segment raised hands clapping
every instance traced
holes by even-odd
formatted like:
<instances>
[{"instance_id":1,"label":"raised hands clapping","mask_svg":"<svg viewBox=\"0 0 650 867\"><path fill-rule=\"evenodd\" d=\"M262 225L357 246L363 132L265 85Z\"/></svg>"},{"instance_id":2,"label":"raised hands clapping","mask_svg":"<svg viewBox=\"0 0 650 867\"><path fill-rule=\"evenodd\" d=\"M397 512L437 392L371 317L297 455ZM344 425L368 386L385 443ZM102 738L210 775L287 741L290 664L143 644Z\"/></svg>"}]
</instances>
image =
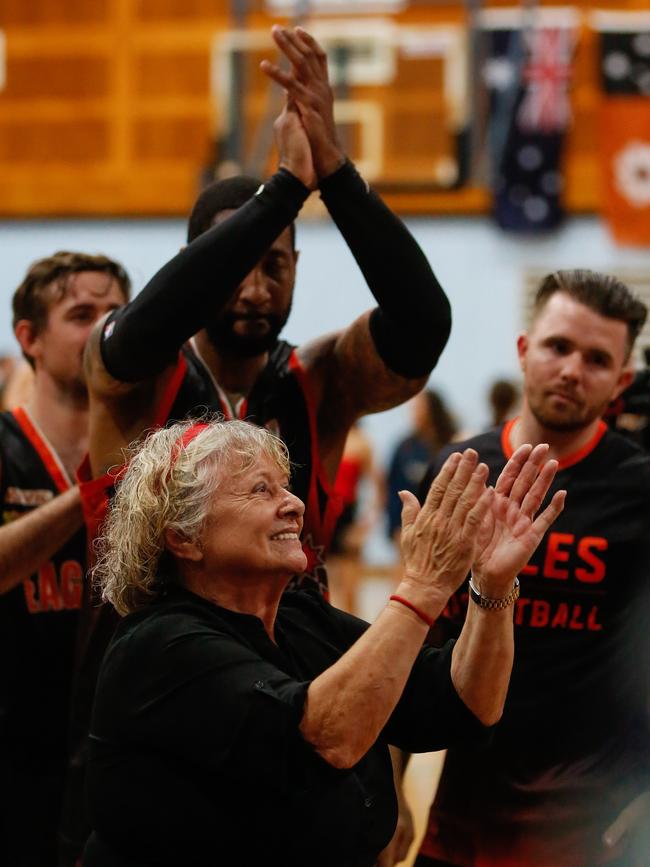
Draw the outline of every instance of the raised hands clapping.
<instances>
[{"instance_id":1,"label":"raised hands clapping","mask_svg":"<svg viewBox=\"0 0 650 867\"><path fill-rule=\"evenodd\" d=\"M267 60L262 61L261 68L272 79L286 90L289 103L296 108L311 146L314 169L319 180L335 172L346 159L338 139L334 118L334 100L329 80L326 54L316 40L300 27L288 28L275 25L272 29L272 36L278 48L290 62L290 68L288 72Z\"/></svg>"},{"instance_id":2,"label":"raised hands clapping","mask_svg":"<svg viewBox=\"0 0 650 867\"><path fill-rule=\"evenodd\" d=\"M545 460L549 447L523 445L512 455L493 490L485 486L488 474L487 466L478 463L477 453L471 449L450 455L432 484L423 507L410 492L402 492L402 553L405 567L403 580L410 598L431 616L436 617L452 593L460 587L471 568L482 594L495 598L506 595L512 588L515 577L527 562L548 528L563 509L565 491L557 492L545 510L536 516L557 470L557 462Z\"/></svg>"}]
</instances>

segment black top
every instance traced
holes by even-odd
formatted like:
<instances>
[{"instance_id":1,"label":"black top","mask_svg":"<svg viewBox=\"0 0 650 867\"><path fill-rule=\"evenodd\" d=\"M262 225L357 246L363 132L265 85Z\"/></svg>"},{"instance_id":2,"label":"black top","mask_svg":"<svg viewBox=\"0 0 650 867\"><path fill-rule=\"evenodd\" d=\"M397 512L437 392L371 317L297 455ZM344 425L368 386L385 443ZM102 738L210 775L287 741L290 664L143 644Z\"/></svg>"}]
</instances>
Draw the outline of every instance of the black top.
<instances>
[{"instance_id":1,"label":"black top","mask_svg":"<svg viewBox=\"0 0 650 867\"><path fill-rule=\"evenodd\" d=\"M309 682L334 663L367 628L367 624L328 605L316 592L288 592L283 596L275 626L276 645L270 640L259 618L223 609L180 588L173 588L163 599L124 619L111 642L100 674L91 729L91 756L88 779L89 805L95 831L87 847L83 867L141 867L275 864L317 867L370 867L393 833L397 813L387 743L415 752L439 749L464 739L481 737L486 731L457 696L450 678L451 642L440 650L428 647L421 651L401 699L381 737L361 761L350 770L336 770L317 755L298 730Z\"/></svg>"},{"instance_id":2,"label":"black top","mask_svg":"<svg viewBox=\"0 0 650 867\"><path fill-rule=\"evenodd\" d=\"M462 865L474 864L484 858L506 863L560 867L596 863L602 848L601 835L622 808L650 783L650 742L646 709L650 652L647 623L650 612L650 459L630 441L601 426L588 447L562 461L546 500L558 489L567 489L565 508L520 574L521 594L515 608L515 657L512 678L503 718L487 751L449 750L423 850L430 856ZM510 454L510 424L444 450L436 463L441 464L451 450L472 446L490 469L489 483L493 485ZM453 596L437 626L440 642L459 633L468 601L466 586ZM470 790L466 784L468 773L474 781Z\"/></svg>"}]
</instances>

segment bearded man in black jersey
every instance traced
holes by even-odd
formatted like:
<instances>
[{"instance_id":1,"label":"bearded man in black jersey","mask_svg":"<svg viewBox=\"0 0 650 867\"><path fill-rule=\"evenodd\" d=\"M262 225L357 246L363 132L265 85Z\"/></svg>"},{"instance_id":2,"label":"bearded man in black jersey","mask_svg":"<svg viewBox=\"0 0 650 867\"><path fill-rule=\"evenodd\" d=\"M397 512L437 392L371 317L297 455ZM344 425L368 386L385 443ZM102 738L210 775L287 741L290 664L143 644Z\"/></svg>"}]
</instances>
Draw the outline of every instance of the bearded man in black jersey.
<instances>
[{"instance_id":1,"label":"bearded man in black jersey","mask_svg":"<svg viewBox=\"0 0 650 867\"><path fill-rule=\"evenodd\" d=\"M0 863L9 867L55 867L57 860L57 835L68 749L68 710L78 615L86 566L86 542L78 487L74 484L74 473L87 447L88 399L82 364L84 346L96 321L128 300L130 281L120 265L103 256L61 252L33 264L13 298L15 335L34 372L33 390L26 404L0 415Z\"/></svg>"},{"instance_id":2,"label":"bearded man in black jersey","mask_svg":"<svg viewBox=\"0 0 650 867\"><path fill-rule=\"evenodd\" d=\"M606 407L632 382L631 351L648 310L615 278L588 271L559 271L546 277L537 293L530 330L518 338L518 353L524 377L524 401L520 417L456 447L472 446L489 466L492 480L520 442L550 443L550 454L560 462L554 485L567 489L566 509L521 574L521 596L514 606L516 660L504 716L487 750L449 750L418 860L417 867L488 865L503 867L583 867L606 864L630 867L646 866L650 843L640 841L640 831L650 828L646 811L650 784L650 743L647 712L649 652L648 631L650 568L650 459L631 442L610 431L601 419ZM436 627L436 641L456 634L468 605L488 604L468 586L454 596Z\"/></svg>"}]
</instances>

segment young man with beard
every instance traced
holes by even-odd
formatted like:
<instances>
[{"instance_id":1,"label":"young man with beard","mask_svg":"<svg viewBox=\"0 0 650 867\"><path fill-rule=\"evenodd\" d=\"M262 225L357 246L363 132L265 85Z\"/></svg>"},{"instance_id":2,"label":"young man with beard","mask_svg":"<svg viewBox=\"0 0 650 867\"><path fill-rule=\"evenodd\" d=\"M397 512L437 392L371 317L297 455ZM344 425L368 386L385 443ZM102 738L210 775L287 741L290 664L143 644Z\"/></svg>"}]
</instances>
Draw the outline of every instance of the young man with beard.
<instances>
[{"instance_id":1,"label":"young man with beard","mask_svg":"<svg viewBox=\"0 0 650 867\"><path fill-rule=\"evenodd\" d=\"M475 447L494 481L510 454L523 442L547 442L560 467L551 489L567 488L566 508L520 576L522 593L514 608L516 659L504 716L486 750L449 750L416 866L583 867L600 864L645 866L648 849L633 838L650 779L647 705L649 654L647 623L650 579L650 459L631 442L608 429L601 418L607 407L631 382L630 352L646 318L646 308L616 278L581 270L557 272L546 277L537 293L531 329L518 338L518 351L524 378L524 401L520 417L455 447ZM437 627L436 642L457 634L468 605L488 604L468 586L453 597Z\"/></svg>"},{"instance_id":2,"label":"young man with beard","mask_svg":"<svg viewBox=\"0 0 650 867\"><path fill-rule=\"evenodd\" d=\"M86 564L86 544L79 493L73 475L87 447L88 403L82 361L85 344L96 321L128 300L130 283L120 265L102 256L61 252L34 263L13 296L14 330L22 351L34 370L33 392L25 405L0 415L0 644L0 863L9 867L56 866L57 832L67 757L67 723L77 623Z\"/></svg>"}]
</instances>

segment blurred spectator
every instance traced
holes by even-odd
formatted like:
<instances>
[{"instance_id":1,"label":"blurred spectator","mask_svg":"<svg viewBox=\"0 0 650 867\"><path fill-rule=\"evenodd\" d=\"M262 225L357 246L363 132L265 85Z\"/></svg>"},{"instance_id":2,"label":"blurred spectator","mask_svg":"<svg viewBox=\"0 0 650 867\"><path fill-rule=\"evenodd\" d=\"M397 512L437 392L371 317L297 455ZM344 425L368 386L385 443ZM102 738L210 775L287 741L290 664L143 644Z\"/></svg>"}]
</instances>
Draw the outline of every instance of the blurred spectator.
<instances>
[{"instance_id":1,"label":"blurred spectator","mask_svg":"<svg viewBox=\"0 0 650 867\"><path fill-rule=\"evenodd\" d=\"M426 389L414 397L411 402L413 432L398 444L390 460L387 481L388 490L387 499L388 532L391 539L395 540L400 528L401 520L401 504L398 494L402 489L416 493L427 469L428 464L441 448L454 439L458 433L457 422L441 395L434 390Z\"/></svg>"},{"instance_id":2,"label":"blurred spectator","mask_svg":"<svg viewBox=\"0 0 650 867\"><path fill-rule=\"evenodd\" d=\"M362 571L362 551L365 540L384 508L385 494L385 478L373 459L372 443L357 422L349 432L335 482L334 491L343 501L343 510L335 528L328 559L328 569L333 605L351 613L357 613L357 593ZM365 483L370 485L366 493L361 490Z\"/></svg>"},{"instance_id":3,"label":"blurred spectator","mask_svg":"<svg viewBox=\"0 0 650 867\"><path fill-rule=\"evenodd\" d=\"M499 379L494 382L489 391L488 398L490 407L491 415L490 427L499 426L516 414L521 396L519 386L512 381L504 379Z\"/></svg>"}]
</instances>

